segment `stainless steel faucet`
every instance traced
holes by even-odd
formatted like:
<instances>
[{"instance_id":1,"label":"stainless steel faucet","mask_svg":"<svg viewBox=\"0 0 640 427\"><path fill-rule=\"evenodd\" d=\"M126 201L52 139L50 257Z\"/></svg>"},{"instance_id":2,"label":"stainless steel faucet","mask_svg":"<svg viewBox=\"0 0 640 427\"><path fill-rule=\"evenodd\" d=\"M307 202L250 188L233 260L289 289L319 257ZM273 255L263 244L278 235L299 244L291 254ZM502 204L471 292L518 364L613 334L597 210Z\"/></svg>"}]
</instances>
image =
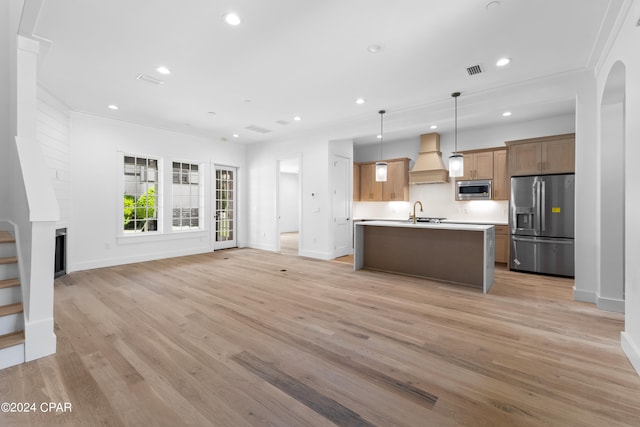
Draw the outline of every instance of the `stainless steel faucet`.
<instances>
[{"instance_id":1,"label":"stainless steel faucet","mask_svg":"<svg viewBox=\"0 0 640 427\"><path fill-rule=\"evenodd\" d=\"M421 202L422 201L416 201L413 206L413 223L416 224L416 205L420 204L420 212L423 212L423 206Z\"/></svg>"}]
</instances>

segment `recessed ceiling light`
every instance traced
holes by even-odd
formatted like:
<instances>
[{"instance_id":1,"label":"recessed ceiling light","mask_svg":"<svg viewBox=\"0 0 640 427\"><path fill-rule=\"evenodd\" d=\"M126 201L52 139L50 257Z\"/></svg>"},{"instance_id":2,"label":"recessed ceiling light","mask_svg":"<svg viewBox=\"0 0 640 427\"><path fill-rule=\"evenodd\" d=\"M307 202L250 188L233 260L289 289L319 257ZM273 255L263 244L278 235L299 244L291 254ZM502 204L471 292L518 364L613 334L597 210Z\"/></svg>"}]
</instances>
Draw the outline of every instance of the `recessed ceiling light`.
<instances>
[{"instance_id":1,"label":"recessed ceiling light","mask_svg":"<svg viewBox=\"0 0 640 427\"><path fill-rule=\"evenodd\" d=\"M513 114L509 111L507 111L503 113L502 114L503 117L508 117L512 115Z\"/></svg>"},{"instance_id":2,"label":"recessed ceiling light","mask_svg":"<svg viewBox=\"0 0 640 427\"><path fill-rule=\"evenodd\" d=\"M439 127L436 125L432 125L431 124L430 129L436 129Z\"/></svg>"},{"instance_id":3,"label":"recessed ceiling light","mask_svg":"<svg viewBox=\"0 0 640 427\"><path fill-rule=\"evenodd\" d=\"M496 62L496 66L501 67L508 65L512 59L504 57L506 58L501 58Z\"/></svg>"},{"instance_id":4,"label":"recessed ceiling light","mask_svg":"<svg viewBox=\"0 0 640 427\"><path fill-rule=\"evenodd\" d=\"M234 138L239 138L239 134L235 133L232 135Z\"/></svg>"},{"instance_id":5,"label":"recessed ceiling light","mask_svg":"<svg viewBox=\"0 0 640 427\"><path fill-rule=\"evenodd\" d=\"M116 105L112 104L107 106L109 107L108 108L112 110L117 110L120 108Z\"/></svg>"},{"instance_id":6,"label":"recessed ceiling light","mask_svg":"<svg viewBox=\"0 0 640 427\"><path fill-rule=\"evenodd\" d=\"M300 116L296 116L292 119L295 121L300 121L301 119L301 117Z\"/></svg>"},{"instance_id":7,"label":"recessed ceiling light","mask_svg":"<svg viewBox=\"0 0 640 427\"><path fill-rule=\"evenodd\" d=\"M367 49L369 53L375 54L380 52L382 48L380 45L376 44L372 44L368 46Z\"/></svg>"},{"instance_id":8,"label":"recessed ceiling light","mask_svg":"<svg viewBox=\"0 0 640 427\"><path fill-rule=\"evenodd\" d=\"M359 98L355 101L356 103L357 104L361 105L364 104L366 102L365 99L361 98Z\"/></svg>"},{"instance_id":9,"label":"recessed ceiling light","mask_svg":"<svg viewBox=\"0 0 640 427\"><path fill-rule=\"evenodd\" d=\"M225 14L223 18L226 23L230 25L235 26L239 25L241 22L240 18L236 13L230 12Z\"/></svg>"},{"instance_id":10,"label":"recessed ceiling light","mask_svg":"<svg viewBox=\"0 0 640 427\"><path fill-rule=\"evenodd\" d=\"M155 70L159 73L165 75L170 75L171 73L171 71L165 66L160 66Z\"/></svg>"}]
</instances>

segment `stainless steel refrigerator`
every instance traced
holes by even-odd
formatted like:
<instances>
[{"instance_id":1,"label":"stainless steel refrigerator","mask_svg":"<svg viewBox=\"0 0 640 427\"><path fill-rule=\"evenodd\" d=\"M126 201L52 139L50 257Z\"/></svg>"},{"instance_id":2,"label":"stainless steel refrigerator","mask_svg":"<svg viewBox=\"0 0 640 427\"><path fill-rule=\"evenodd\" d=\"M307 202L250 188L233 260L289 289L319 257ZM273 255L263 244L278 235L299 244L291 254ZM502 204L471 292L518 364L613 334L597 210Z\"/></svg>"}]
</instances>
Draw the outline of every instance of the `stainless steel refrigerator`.
<instances>
[{"instance_id":1,"label":"stainless steel refrigerator","mask_svg":"<svg viewBox=\"0 0 640 427\"><path fill-rule=\"evenodd\" d=\"M511 190L509 223L511 232L510 241L510 270L574 277L574 202L575 174L570 174L511 177Z\"/></svg>"}]
</instances>

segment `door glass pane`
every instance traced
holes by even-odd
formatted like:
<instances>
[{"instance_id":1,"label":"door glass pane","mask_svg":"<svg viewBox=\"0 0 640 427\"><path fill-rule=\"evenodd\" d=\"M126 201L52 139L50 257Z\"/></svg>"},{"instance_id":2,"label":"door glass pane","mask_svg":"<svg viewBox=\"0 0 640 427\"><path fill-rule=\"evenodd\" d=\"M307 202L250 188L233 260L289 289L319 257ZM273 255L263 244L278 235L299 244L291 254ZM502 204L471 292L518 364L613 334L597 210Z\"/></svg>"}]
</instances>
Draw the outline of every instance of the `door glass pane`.
<instances>
[{"instance_id":1,"label":"door glass pane","mask_svg":"<svg viewBox=\"0 0 640 427\"><path fill-rule=\"evenodd\" d=\"M234 224L233 220L234 216L234 206L232 202L234 190L234 179L233 181L234 171L220 168L216 170L216 211L215 215L216 227L216 241L221 242L234 240Z\"/></svg>"}]
</instances>

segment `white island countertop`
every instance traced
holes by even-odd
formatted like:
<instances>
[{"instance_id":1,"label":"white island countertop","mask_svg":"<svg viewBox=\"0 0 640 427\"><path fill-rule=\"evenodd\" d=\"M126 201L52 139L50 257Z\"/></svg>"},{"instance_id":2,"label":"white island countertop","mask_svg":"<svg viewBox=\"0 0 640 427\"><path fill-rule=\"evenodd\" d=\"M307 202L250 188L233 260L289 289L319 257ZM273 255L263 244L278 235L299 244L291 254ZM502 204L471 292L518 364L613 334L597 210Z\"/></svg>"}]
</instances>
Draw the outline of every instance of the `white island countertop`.
<instances>
[{"instance_id":1,"label":"white island countertop","mask_svg":"<svg viewBox=\"0 0 640 427\"><path fill-rule=\"evenodd\" d=\"M495 226L495 225L467 223L439 223L417 222L414 225L413 221L388 221L367 221L356 224L359 226L372 226L395 227L420 228L451 230L472 231L485 231Z\"/></svg>"}]
</instances>

